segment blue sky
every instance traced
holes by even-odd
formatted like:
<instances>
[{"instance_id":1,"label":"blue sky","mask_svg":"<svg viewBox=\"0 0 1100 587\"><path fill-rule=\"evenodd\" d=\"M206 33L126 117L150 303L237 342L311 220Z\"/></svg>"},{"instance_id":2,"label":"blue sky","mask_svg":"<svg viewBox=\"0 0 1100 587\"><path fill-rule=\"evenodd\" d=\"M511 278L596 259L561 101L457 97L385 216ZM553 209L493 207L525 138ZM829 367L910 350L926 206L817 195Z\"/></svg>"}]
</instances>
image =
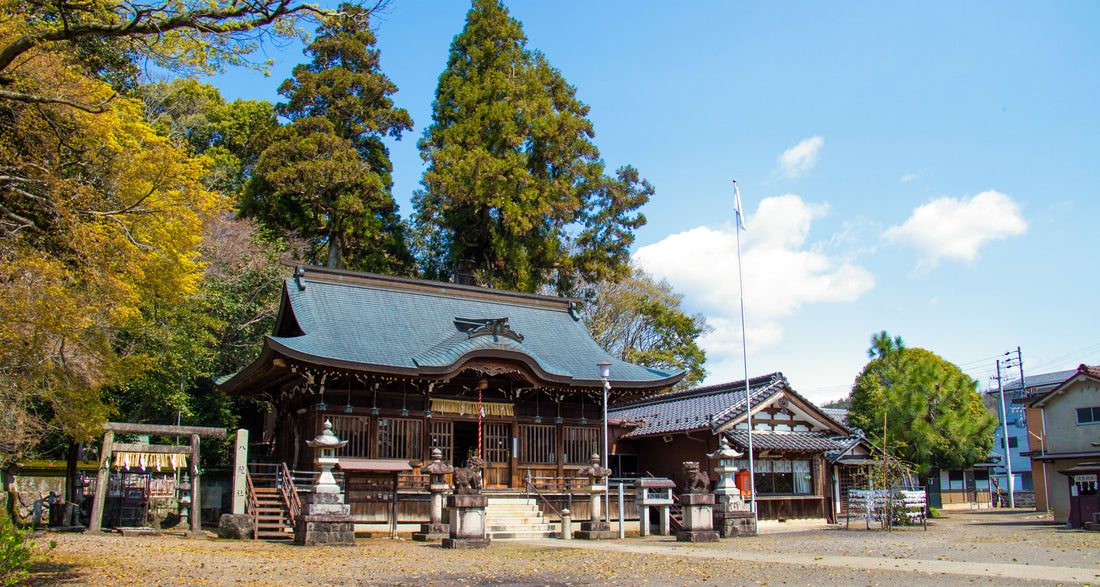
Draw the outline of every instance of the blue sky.
<instances>
[{"instance_id":1,"label":"blue sky","mask_svg":"<svg viewBox=\"0 0 1100 587\"><path fill-rule=\"evenodd\" d=\"M884 329L957 364L987 387L996 358L1021 346L1027 375L1100 363L1099 271L1096 221L1100 213L1100 2L780 2L516 1L508 3L512 15L523 23L531 48L541 50L591 108L596 143L610 168L630 163L657 188L634 248L636 262L683 293L686 310L704 314L715 331L705 339L710 384L743 378L731 180L737 178L749 225L742 235L750 376L782 370L796 389L817 402L843 397L865 363L871 334ZM468 2L396 0L377 28L383 68L400 89L394 100L411 113L417 128L390 148L396 175L394 193L405 216L424 168L414 144L429 121L436 80L445 66L451 39L462 30ZM275 89L303 57L298 47L264 48L276 63L269 78L238 69L213 79L226 98L279 100Z\"/></svg>"}]
</instances>

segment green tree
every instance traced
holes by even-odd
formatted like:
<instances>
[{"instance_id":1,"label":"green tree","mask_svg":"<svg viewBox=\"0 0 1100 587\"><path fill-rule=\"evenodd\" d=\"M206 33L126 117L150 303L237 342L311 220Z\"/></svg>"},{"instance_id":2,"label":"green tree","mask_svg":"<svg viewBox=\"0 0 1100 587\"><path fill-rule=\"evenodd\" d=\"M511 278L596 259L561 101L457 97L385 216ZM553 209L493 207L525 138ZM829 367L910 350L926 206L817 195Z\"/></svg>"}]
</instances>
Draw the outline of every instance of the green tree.
<instances>
[{"instance_id":1,"label":"green tree","mask_svg":"<svg viewBox=\"0 0 1100 587\"><path fill-rule=\"evenodd\" d=\"M261 0L245 3L234 0L214 0L204 3L161 0L144 3L133 3L116 0L92 0L88 2L42 2L31 0L0 0L0 10L6 17L0 25L0 100L34 104L61 104L94 112L109 108L112 95L73 94L38 77L39 67L27 65L46 55L65 55L72 65L79 63L84 74L106 81L130 83L136 70L134 63L147 60L171 71L214 73L229 65L265 66L251 62L249 56L265 38L286 39L301 35L296 26L298 18L331 14L310 4L278 0ZM386 4L383 0L369 10L378 10Z\"/></svg>"},{"instance_id":2,"label":"green tree","mask_svg":"<svg viewBox=\"0 0 1100 587\"><path fill-rule=\"evenodd\" d=\"M137 90L146 105L146 114L151 125L162 135L183 141L194 153L203 155L209 160L204 182L209 188L237 202L243 195L244 187L253 172L259 156L271 135L279 126L273 104L260 100L235 100L227 104L216 87L187 78L140 86Z\"/></svg>"},{"instance_id":3,"label":"green tree","mask_svg":"<svg viewBox=\"0 0 1100 587\"><path fill-rule=\"evenodd\" d=\"M288 101L277 106L277 112L292 122L277 131L260 157L241 206L242 214L255 217L271 228L292 231L311 242L310 260L331 266L387 273L406 273L411 265L404 229L392 193L391 165L384 138L398 137L413 126L407 111L394 107L391 97L398 89L380 70L379 55L369 23L369 11L345 3L338 14L326 19L306 53L314 57L310 63L297 66L279 90Z\"/></svg>"},{"instance_id":4,"label":"green tree","mask_svg":"<svg viewBox=\"0 0 1100 587\"><path fill-rule=\"evenodd\" d=\"M697 343L697 339L711 330L702 314L687 315L681 308L683 296L675 292L667 282L655 280L643 271L635 267L627 277L618 282L604 281L596 284L582 314L582 318L596 342L613 355L628 362L664 370L675 371L686 370L687 374L676 387L682 390L695 386L705 378L705 352Z\"/></svg>"},{"instance_id":5,"label":"green tree","mask_svg":"<svg viewBox=\"0 0 1100 587\"><path fill-rule=\"evenodd\" d=\"M577 99L576 92L539 52L529 49L520 23L512 18L499 0L474 0L463 31L453 40L447 66L439 79L433 106L433 120L420 139L421 156L429 165L422 179L423 188L414 195L420 262L428 277L454 279L468 275L482 285L534 292L547 283L566 294L578 275L590 283L626 274L633 231L646 221L638 211L654 190L629 166L608 177L595 144L587 106Z\"/></svg>"},{"instance_id":6,"label":"green tree","mask_svg":"<svg viewBox=\"0 0 1100 587\"><path fill-rule=\"evenodd\" d=\"M285 271L284 261L291 248L282 241L270 241L251 221L220 219L209 224L201 246L204 274L195 293L180 301L141 315L120 332L117 338L120 351L128 355L148 357L147 367L140 374L107 390L104 397L118 408L118 417L127 422L173 423L179 418L184 424L232 428L236 426L236 411L231 401L213 390L212 377L237 371L247 365L258 354L263 337L273 326ZM205 454L207 462L215 462L226 449L225 443L215 442Z\"/></svg>"},{"instance_id":7,"label":"green tree","mask_svg":"<svg viewBox=\"0 0 1100 587\"><path fill-rule=\"evenodd\" d=\"M931 468L952 469L964 468L986 460L993 443L994 418L983 405L976 382L953 364L924 349L906 347L900 337L892 338L884 331L873 336L868 354L871 359L856 380L850 396L848 423L863 430L890 453L914 464L919 474L927 475Z\"/></svg>"}]
</instances>

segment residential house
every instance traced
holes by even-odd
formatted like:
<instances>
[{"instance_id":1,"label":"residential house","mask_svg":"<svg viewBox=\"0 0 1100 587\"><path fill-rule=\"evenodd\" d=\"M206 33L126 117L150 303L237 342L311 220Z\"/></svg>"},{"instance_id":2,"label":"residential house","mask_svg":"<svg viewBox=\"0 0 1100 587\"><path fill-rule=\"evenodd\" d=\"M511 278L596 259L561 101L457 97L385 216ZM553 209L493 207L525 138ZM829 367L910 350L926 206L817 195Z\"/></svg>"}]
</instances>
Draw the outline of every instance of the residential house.
<instances>
[{"instance_id":1,"label":"residential house","mask_svg":"<svg viewBox=\"0 0 1100 587\"><path fill-rule=\"evenodd\" d=\"M1043 475L1035 475L1037 508L1041 510L1052 510L1056 522L1066 523L1070 516L1070 477L1062 473L1077 466L1100 461L1100 367L1081 365L1072 375L1046 393L1028 403L1029 436L1032 440L1029 454L1033 471L1043 471Z\"/></svg>"}]
</instances>

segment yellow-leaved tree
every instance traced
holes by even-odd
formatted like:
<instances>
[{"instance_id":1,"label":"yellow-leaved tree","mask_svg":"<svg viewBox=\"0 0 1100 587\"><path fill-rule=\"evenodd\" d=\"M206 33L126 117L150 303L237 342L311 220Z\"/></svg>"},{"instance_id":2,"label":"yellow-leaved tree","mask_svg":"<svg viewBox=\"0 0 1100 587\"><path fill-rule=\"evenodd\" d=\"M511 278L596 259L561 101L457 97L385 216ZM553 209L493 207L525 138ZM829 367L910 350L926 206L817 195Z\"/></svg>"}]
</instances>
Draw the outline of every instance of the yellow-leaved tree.
<instances>
[{"instance_id":1,"label":"yellow-leaved tree","mask_svg":"<svg viewBox=\"0 0 1100 587\"><path fill-rule=\"evenodd\" d=\"M206 162L153 131L138 100L115 96L103 111L94 113L59 102L37 103L6 101L0 106L0 288L5 303L0 304L0 427L9 432L0 436L0 461L18 457L49 430L74 440L89 439L110 415L110 407L100 400L100 389L139 374L150 359L127 351L113 335L122 326L140 317L142 310L170 304L193 292L202 273L197 257L204 224L228 212L227 201L201 184ZM43 91L84 103L102 103L115 94L109 85L82 75L58 53L41 52L21 66L29 73L10 85L17 91Z\"/></svg>"}]
</instances>

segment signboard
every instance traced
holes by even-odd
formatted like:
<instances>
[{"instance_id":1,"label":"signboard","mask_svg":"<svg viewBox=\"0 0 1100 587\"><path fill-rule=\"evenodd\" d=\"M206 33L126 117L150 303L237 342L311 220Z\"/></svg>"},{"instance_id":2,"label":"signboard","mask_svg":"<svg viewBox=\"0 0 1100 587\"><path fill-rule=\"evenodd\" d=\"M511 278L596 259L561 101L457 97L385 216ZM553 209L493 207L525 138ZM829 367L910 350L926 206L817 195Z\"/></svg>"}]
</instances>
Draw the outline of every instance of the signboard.
<instances>
[{"instance_id":1,"label":"signboard","mask_svg":"<svg viewBox=\"0 0 1100 587\"><path fill-rule=\"evenodd\" d=\"M1074 475L1074 483L1097 483L1097 474L1083 474L1081 475Z\"/></svg>"}]
</instances>

